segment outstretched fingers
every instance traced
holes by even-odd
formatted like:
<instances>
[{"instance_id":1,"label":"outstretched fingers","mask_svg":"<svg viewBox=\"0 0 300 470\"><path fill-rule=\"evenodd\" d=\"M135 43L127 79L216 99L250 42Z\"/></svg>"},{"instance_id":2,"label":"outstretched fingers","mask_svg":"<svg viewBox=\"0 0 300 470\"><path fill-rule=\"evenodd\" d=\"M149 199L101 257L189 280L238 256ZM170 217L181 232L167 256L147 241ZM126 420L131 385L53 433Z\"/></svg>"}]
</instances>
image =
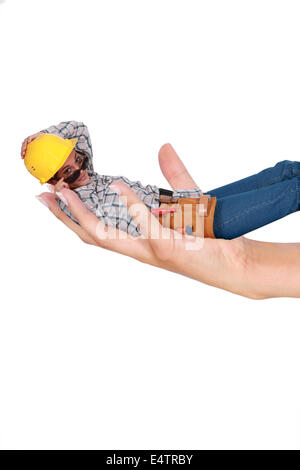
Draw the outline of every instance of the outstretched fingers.
<instances>
[{"instance_id":1,"label":"outstretched fingers","mask_svg":"<svg viewBox=\"0 0 300 470\"><path fill-rule=\"evenodd\" d=\"M50 211L62 222L77 235L80 239L86 243L98 246L97 241L85 230L81 226L77 224L69 217L62 211L58 205L54 195L48 192L46 192L35 197L42 203L49 208Z\"/></svg>"},{"instance_id":2,"label":"outstretched fingers","mask_svg":"<svg viewBox=\"0 0 300 470\"><path fill-rule=\"evenodd\" d=\"M150 254L149 250L143 241L136 238L135 239L128 237L126 233L122 232L115 228L107 226L94 215L82 202L76 193L70 189L62 188L55 196L50 193L45 193L39 196L54 214L83 240L98 246L147 262L150 258ZM58 206L54 197L59 197L66 206L72 215L79 223L79 225L73 222Z\"/></svg>"}]
</instances>

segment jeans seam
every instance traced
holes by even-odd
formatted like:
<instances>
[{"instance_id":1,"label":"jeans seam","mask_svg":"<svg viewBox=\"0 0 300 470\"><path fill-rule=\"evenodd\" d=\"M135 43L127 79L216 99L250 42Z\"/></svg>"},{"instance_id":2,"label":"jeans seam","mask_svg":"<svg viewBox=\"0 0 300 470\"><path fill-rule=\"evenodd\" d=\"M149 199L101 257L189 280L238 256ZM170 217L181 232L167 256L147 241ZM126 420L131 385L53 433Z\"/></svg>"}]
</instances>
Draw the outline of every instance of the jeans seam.
<instances>
[{"instance_id":1,"label":"jeans seam","mask_svg":"<svg viewBox=\"0 0 300 470\"><path fill-rule=\"evenodd\" d=\"M298 205L299 207L299 202L300 182L300 178L298 182L297 180L297 189L293 189L293 188L286 191L276 198L268 201L264 201L264 202L251 207L250 209L247 209L238 213L238 214L231 218L225 221L221 224L217 223L217 227L224 227L224 225L229 223L236 219L237 219L244 215L247 215L254 210L258 209L257 208L269 205L281 199L288 193L298 192Z\"/></svg>"}]
</instances>

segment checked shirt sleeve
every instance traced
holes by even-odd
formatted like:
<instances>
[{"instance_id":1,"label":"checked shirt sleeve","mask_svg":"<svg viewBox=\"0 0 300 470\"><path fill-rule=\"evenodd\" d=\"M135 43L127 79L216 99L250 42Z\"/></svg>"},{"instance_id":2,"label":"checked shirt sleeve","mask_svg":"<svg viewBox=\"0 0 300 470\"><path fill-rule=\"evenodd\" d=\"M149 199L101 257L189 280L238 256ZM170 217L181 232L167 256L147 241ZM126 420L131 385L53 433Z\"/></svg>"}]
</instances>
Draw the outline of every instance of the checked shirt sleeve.
<instances>
[{"instance_id":1,"label":"checked shirt sleeve","mask_svg":"<svg viewBox=\"0 0 300 470\"><path fill-rule=\"evenodd\" d=\"M186 198L198 198L202 196L203 194L202 190L195 188L195 189L186 190L188 189L182 189L174 190L173 193L173 197Z\"/></svg>"},{"instance_id":2,"label":"checked shirt sleeve","mask_svg":"<svg viewBox=\"0 0 300 470\"><path fill-rule=\"evenodd\" d=\"M88 172L92 173L94 172L93 163L93 156L91 140L87 126L83 122L71 121L63 121L57 125L50 126L50 127L42 130L41 132L57 135L63 138L71 139L72 138L77 138L78 140L75 148L79 150L83 151L87 154L88 158Z\"/></svg>"}]
</instances>

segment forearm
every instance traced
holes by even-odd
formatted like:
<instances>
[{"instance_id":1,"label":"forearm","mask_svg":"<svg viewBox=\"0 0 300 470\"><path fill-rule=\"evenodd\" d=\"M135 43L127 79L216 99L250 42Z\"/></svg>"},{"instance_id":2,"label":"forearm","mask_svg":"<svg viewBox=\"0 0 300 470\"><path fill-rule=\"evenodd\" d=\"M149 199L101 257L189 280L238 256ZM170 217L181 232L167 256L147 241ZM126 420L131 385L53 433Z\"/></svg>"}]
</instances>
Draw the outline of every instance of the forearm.
<instances>
[{"instance_id":1,"label":"forearm","mask_svg":"<svg viewBox=\"0 0 300 470\"><path fill-rule=\"evenodd\" d=\"M277 243L263 242L247 239L245 239L245 249L247 253L247 283L252 294L256 298L261 299L275 297L291 297L300 298L300 243Z\"/></svg>"},{"instance_id":2,"label":"forearm","mask_svg":"<svg viewBox=\"0 0 300 470\"><path fill-rule=\"evenodd\" d=\"M181 264L182 270L182 274L215 287L223 289L238 295L250 298L257 298L253 289L252 279L249 278L249 272L247 266L247 261L248 255L245 240L243 237L235 240L217 240L206 238L201 249L183 254Z\"/></svg>"},{"instance_id":3,"label":"forearm","mask_svg":"<svg viewBox=\"0 0 300 470\"><path fill-rule=\"evenodd\" d=\"M300 243L273 243L261 242L241 237L234 240L215 240L205 239L203 248L195 252L185 252L182 260L178 259L178 272L199 281L245 297L258 300L275 297L293 297L300 298Z\"/></svg>"}]
</instances>

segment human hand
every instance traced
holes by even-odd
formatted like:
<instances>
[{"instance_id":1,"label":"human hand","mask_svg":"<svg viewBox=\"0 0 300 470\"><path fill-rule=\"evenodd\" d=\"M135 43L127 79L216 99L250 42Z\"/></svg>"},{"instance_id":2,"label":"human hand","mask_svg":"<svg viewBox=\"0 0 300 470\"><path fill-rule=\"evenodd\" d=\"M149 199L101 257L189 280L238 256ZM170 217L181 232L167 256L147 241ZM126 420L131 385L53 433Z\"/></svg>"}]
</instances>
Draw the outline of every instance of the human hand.
<instances>
[{"instance_id":1,"label":"human hand","mask_svg":"<svg viewBox=\"0 0 300 470\"><path fill-rule=\"evenodd\" d=\"M140 227L144 236L133 239L121 239L124 233L114 229L115 233L101 223L83 204L74 191L62 189L62 194L73 216L79 221L80 225L72 221L59 207L53 194L45 193L40 196L41 202L48 206L52 213L73 231L86 243L91 244L130 256L140 261L190 277L204 283L253 299L263 299L275 297L291 297L300 298L300 243L278 243L262 242L242 237L232 240L210 239L198 240L190 236L178 237L176 232L170 231L170 238L151 239L147 238L149 227L148 222L153 216L144 205L128 187L120 183L114 183L115 189L119 188L120 198L126 195L128 207L133 217ZM140 206L139 218L137 219L133 208L137 202ZM198 249L194 250L187 249L187 242ZM162 226L162 234L166 234L166 229ZM154 220L154 232L156 223Z\"/></svg>"},{"instance_id":2,"label":"human hand","mask_svg":"<svg viewBox=\"0 0 300 470\"><path fill-rule=\"evenodd\" d=\"M41 135L43 135L43 132L39 132L30 136L25 139L24 140L21 147L21 158L24 159L26 151L27 145L32 141Z\"/></svg>"},{"instance_id":3,"label":"human hand","mask_svg":"<svg viewBox=\"0 0 300 470\"><path fill-rule=\"evenodd\" d=\"M176 233L159 225L157 219L150 213L146 207L128 187L121 183L114 183L114 187L118 188L121 198L126 197L126 203L130 212L135 204L139 204L139 218L138 223L144 236L136 238L124 237L126 233L104 226L95 215L88 210L73 191L64 188L60 191L71 213L80 225L75 224L68 216L61 211L56 202L54 195L47 193L40 194L39 198L51 211L58 218L81 238L84 242L124 254L146 263L188 276L214 286L247 296L247 287L243 286L244 278L241 268L243 264L245 251L243 237L232 241L224 240L200 239ZM166 144L159 151L159 162L163 173L173 189L183 188L195 188L197 185L170 144ZM161 230L161 237L156 239L149 237L149 219L153 230ZM137 216L132 212L132 218Z\"/></svg>"},{"instance_id":4,"label":"human hand","mask_svg":"<svg viewBox=\"0 0 300 470\"><path fill-rule=\"evenodd\" d=\"M49 191L55 194L59 193L64 188L69 189L69 187L68 183L65 182L63 178L62 178L55 184L53 184L47 183L47 188L48 186Z\"/></svg>"}]
</instances>

